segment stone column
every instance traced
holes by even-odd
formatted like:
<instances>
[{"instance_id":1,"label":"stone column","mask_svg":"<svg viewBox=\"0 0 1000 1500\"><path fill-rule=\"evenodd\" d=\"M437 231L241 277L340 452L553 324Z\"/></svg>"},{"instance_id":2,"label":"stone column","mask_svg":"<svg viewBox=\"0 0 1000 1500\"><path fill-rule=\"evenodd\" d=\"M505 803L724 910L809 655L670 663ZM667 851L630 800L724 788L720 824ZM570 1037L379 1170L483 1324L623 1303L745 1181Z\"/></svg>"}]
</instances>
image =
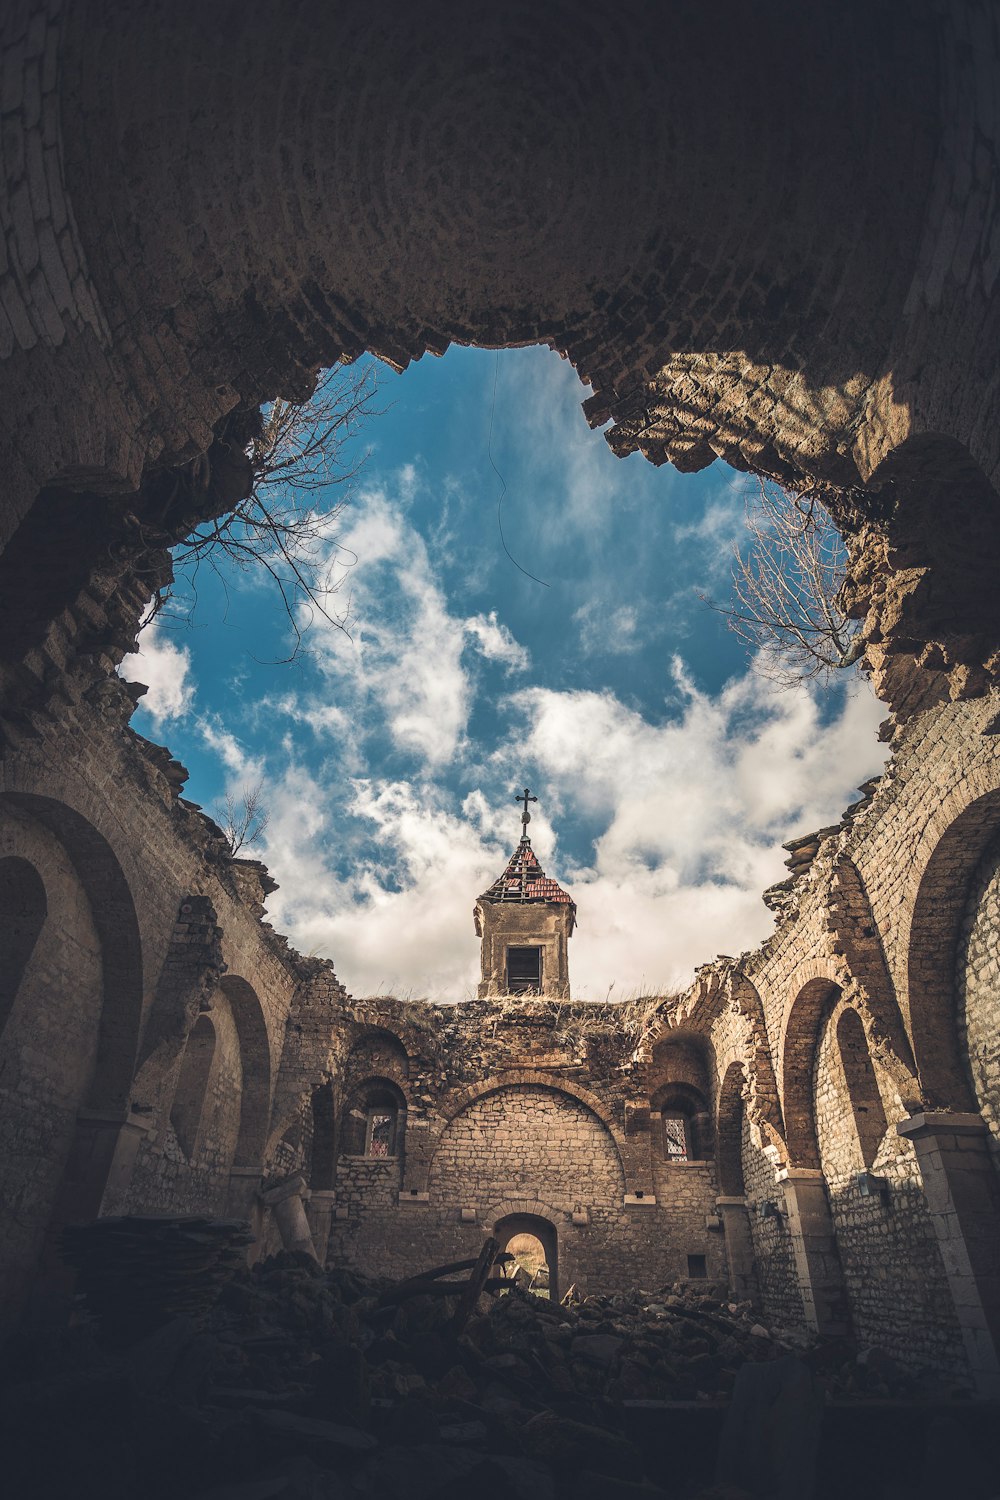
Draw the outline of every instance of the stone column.
<instances>
[{"instance_id":1,"label":"stone column","mask_svg":"<svg viewBox=\"0 0 1000 1500\"><path fill-rule=\"evenodd\" d=\"M843 1335L849 1332L850 1322L846 1292L823 1174L817 1169L788 1167L777 1172L777 1180L784 1190L787 1224L792 1246L807 1326L823 1335Z\"/></svg>"},{"instance_id":2,"label":"stone column","mask_svg":"<svg viewBox=\"0 0 1000 1500\"><path fill-rule=\"evenodd\" d=\"M304 1178L297 1175L262 1193L261 1200L274 1214L284 1249L300 1251L318 1259L303 1201L309 1197Z\"/></svg>"},{"instance_id":3,"label":"stone column","mask_svg":"<svg viewBox=\"0 0 1000 1500\"><path fill-rule=\"evenodd\" d=\"M745 1196L721 1196L716 1198L716 1206L722 1220L729 1276L729 1289L732 1296L740 1300L756 1296L758 1292L752 1237Z\"/></svg>"},{"instance_id":4,"label":"stone column","mask_svg":"<svg viewBox=\"0 0 1000 1500\"><path fill-rule=\"evenodd\" d=\"M917 1114L898 1123L897 1133L913 1142L931 1217L978 1394L995 1399L1000 1395L1000 1185L990 1154L987 1127L980 1115L939 1112Z\"/></svg>"},{"instance_id":5,"label":"stone column","mask_svg":"<svg viewBox=\"0 0 1000 1500\"><path fill-rule=\"evenodd\" d=\"M316 1256L321 1265L325 1266L331 1225L336 1205L336 1191L328 1189L312 1189L310 1195L307 1212Z\"/></svg>"}]
</instances>

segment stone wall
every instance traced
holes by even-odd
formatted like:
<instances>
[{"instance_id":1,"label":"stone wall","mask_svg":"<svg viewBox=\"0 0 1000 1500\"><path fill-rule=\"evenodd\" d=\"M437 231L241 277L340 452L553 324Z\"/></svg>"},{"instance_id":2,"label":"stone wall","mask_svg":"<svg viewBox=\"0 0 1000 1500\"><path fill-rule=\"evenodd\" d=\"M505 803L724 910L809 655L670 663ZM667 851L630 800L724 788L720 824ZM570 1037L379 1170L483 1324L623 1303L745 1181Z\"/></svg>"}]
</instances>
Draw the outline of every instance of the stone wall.
<instances>
[{"instance_id":1,"label":"stone wall","mask_svg":"<svg viewBox=\"0 0 1000 1500\"><path fill-rule=\"evenodd\" d=\"M989 1127L994 1152L1000 1156L1000 1028L997 1024L997 998L1000 993L1000 848L995 842L987 851L972 877L957 947L956 987L958 998L958 1021L963 1050L968 1057L973 1087L979 1107Z\"/></svg>"},{"instance_id":2,"label":"stone wall","mask_svg":"<svg viewBox=\"0 0 1000 1500\"><path fill-rule=\"evenodd\" d=\"M783 1196L776 1184L773 1162L764 1154L748 1118L744 1116L741 1146L746 1202L751 1231L757 1297L762 1312L770 1325L794 1333L805 1333L805 1324L803 1307L787 1225L781 1217L761 1218L760 1207L765 1202L774 1202L779 1209L783 1208Z\"/></svg>"},{"instance_id":3,"label":"stone wall","mask_svg":"<svg viewBox=\"0 0 1000 1500\"><path fill-rule=\"evenodd\" d=\"M21 1297L37 1260L73 1137L77 1112L83 1107L95 1058L102 1001L101 946L85 890L65 851L47 829L20 812L0 809L0 858L19 861L13 873L17 888L8 894L23 897L26 870L35 872L44 890L45 912L36 938L26 956L0 1035L0 1116L4 1149L0 1150L0 1195L5 1206L0 1233L0 1316L7 1315Z\"/></svg>"},{"instance_id":4,"label":"stone wall","mask_svg":"<svg viewBox=\"0 0 1000 1500\"><path fill-rule=\"evenodd\" d=\"M841 999L825 1020L816 1056L814 1090L820 1161L826 1182L854 1331L863 1346L878 1346L904 1362L964 1373L965 1357L940 1254L927 1213L913 1144L897 1135L893 1127L905 1116L887 1079L876 1066L874 1072L883 1109L878 1144L866 1162L859 1136L859 1120L844 1069L837 1027L845 1014L854 1015ZM885 1188L866 1197L859 1191L856 1174L868 1168L887 1183Z\"/></svg>"},{"instance_id":5,"label":"stone wall","mask_svg":"<svg viewBox=\"0 0 1000 1500\"><path fill-rule=\"evenodd\" d=\"M142 1143L130 1184L119 1200L104 1202L106 1212L217 1213L228 1197L230 1173L236 1151L244 1089L253 1085L244 1075L238 1032L231 1007L222 991L217 991L210 1011L201 1015L187 1039L177 1072L177 1083L170 1111L156 1121ZM185 1067L199 1028L208 1028L212 1038L207 1074L202 1078L186 1079ZM179 1101L189 1106L189 1133L179 1129ZM194 1099L183 1096L192 1085L200 1084Z\"/></svg>"},{"instance_id":6,"label":"stone wall","mask_svg":"<svg viewBox=\"0 0 1000 1500\"><path fill-rule=\"evenodd\" d=\"M258 1250L277 1248L281 1236L261 1194L300 1171L321 1196L310 1211L334 1258L393 1275L471 1253L502 1217L536 1213L556 1226L561 1278L586 1286L663 1285L703 1269L710 1283L735 1275L734 1206L743 1195L749 1262L738 1272L770 1324L800 1331L841 1302L855 1337L958 1380L968 1378L968 1288L959 1286L909 1133L922 1109L997 1120L994 1030L1000 768L993 698L929 710L900 736L891 768L769 899L776 907L776 934L755 953L704 968L689 992L646 1011L510 997L450 1006L350 1000L322 961L299 959L261 920L269 879L260 866L230 859L209 821L178 797L181 769L126 728L129 701L114 690L108 699L80 699L71 724L48 708L5 758L0 886L7 910L5 979L1 1127L9 1196L19 1207L3 1250L12 1303L60 1222L107 1211L245 1213L259 1229ZM384 1162L349 1151L342 1121L370 1084L399 1094L399 1154ZM694 1160L671 1163L664 1153L662 1113L688 1110ZM195 1056L210 1027L215 1037L197 1126L184 1116ZM110 776L131 795L111 816L101 791ZM803 1194L816 1177L822 1185L803 1220ZM856 1181L862 1170L881 1181L866 1197Z\"/></svg>"}]
</instances>

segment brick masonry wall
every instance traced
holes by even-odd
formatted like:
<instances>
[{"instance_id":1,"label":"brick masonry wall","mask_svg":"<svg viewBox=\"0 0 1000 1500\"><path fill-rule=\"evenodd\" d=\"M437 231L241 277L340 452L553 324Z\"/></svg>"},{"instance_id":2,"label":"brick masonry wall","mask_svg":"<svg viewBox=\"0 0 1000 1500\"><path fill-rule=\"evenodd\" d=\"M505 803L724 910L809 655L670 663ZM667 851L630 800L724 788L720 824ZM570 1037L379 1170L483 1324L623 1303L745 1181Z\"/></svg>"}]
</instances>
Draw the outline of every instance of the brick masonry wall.
<instances>
[{"instance_id":1,"label":"brick masonry wall","mask_svg":"<svg viewBox=\"0 0 1000 1500\"><path fill-rule=\"evenodd\" d=\"M754 1254L754 1269L758 1287L760 1309L771 1327L801 1334L805 1329L803 1306L798 1285L790 1240L784 1221L772 1218L761 1220L758 1211L761 1202L771 1201L782 1207L782 1193L775 1181L774 1165L764 1154L754 1135L750 1120L744 1114L741 1146L747 1210L749 1215Z\"/></svg>"},{"instance_id":2,"label":"brick masonry wall","mask_svg":"<svg viewBox=\"0 0 1000 1500\"><path fill-rule=\"evenodd\" d=\"M218 1213L226 1198L240 1124L240 1113L244 1081L239 1039L231 1007L224 994L216 992L209 1014L215 1033L215 1044L196 1135L191 1153L184 1151L169 1113L158 1122L158 1128L147 1135L140 1148L131 1183L119 1200L105 1201L105 1213Z\"/></svg>"},{"instance_id":3,"label":"brick masonry wall","mask_svg":"<svg viewBox=\"0 0 1000 1500\"><path fill-rule=\"evenodd\" d=\"M0 1321L22 1295L39 1251L74 1133L77 1112L83 1104L96 1052L96 1030L102 1002L102 974L100 945L86 893L64 849L49 831L29 818L0 807L0 856L24 859L38 872L45 889L47 912L0 1039L0 1200L5 1205L0 1220Z\"/></svg>"},{"instance_id":4,"label":"brick masonry wall","mask_svg":"<svg viewBox=\"0 0 1000 1500\"><path fill-rule=\"evenodd\" d=\"M1000 1160L1000 1027L997 1023L997 998L1000 993L1000 845L993 843L973 875L965 908L957 951L956 985L958 996L958 1025L978 1104L988 1125L995 1159Z\"/></svg>"},{"instance_id":5,"label":"brick masonry wall","mask_svg":"<svg viewBox=\"0 0 1000 1500\"><path fill-rule=\"evenodd\" d=\"M714 1206L714 1170L710 1163L662 1167L657 1178L658 1203L624 1203L625 1181L616 1145L604 1125L588 1108L553 1084L500 1087L463 1110L443 1129L433 1158L426 1201L400 1200L401 1163L342 1156L338 1162L337 1203L347 1217L334 1222L329 1253L359 1266L397 1276L473 1253L497 1220L513 1212L533 1212L549 1220L557 1229L560 1285L613 1291L640 1284L658 1288L688 1274L687 1254L705 1254L710 1278L724 1275L721 1235L706 1230L705 1219ZM573 1214L586 1214L586 1224L573 1224ZM463 1222L461 1210L471 1211L473 1219Z\"/></svg>"},{"instance_id":6,"label":"brick masonry wall","mask_svg":"<svg viewBox=\"0 0 1000 1500\"><path fill-rule=\"evenodd\" d=\"M887 1078L875 1067L887 1125L869 1169L888 1182L887 1202L879 1195L861 1196L855 1175L866 1168L838 1043L837 1024L846 1006L840 1000L824 1023L815 1063L814 1092L820 1162L825 1176L855 1336L863 1346L878 1346L903 1362L948 1371L961 1378L966 1356L937 1245L928 1216L913 1145L896 1134L895 1124L906 1116Z\"/></svg>"},{"instance_id":7,"label":"brick masonry wall","mask_svg":"<svg viewBox=\"0 0 1000 1500\"><path fill-rule=\"evenodd\" d=\"M722 1078L735 1060L747 1067L749 1124L741 1153L764 1315L778 1326L801 1322L801 1299L782 1226L755 1220L762 1198L782 1199L764 1141L795 1163L811 1151L826 1175L849 1301L859 1334L917 1361L959 1370L947 1286L908 1148L891 1131L923 1098L964 1109L974 1101L965 1049L974 1050L979 1104L995 1123L998 1084L992 1043L997 939L996 860L987 852L1000 827L999 696L942 707L915 720L900 738L890 773L827 841L784 897L775 936L756 953L706 970L688 996L662 1004L657 1038L643 1040L608 1015L554 1002L472 1003L451 1007L349 999L324 964L300 959L261 922L265 885L259 869L227 859L205 818L178 799L178 768L129 733L118 692L71 694L34 715L31 735L14 734L3 766L6 837L58 895L31 963L52 963L40 1009L58 1039L42 1049L18 1044L18 1094L1 1074L0 1132L25 1210L5 1249L13 1273L33 1254L53 1206L75 1119L104 1067L96 1051L99 1007L119 1006L139 1065L100 1097L149 1125L128 1187L109 1194L104 1208L227 1212L236 1120L255 1119L247 1181L252 1205L254 1167L271 1178L310 1167L312 1094L327 1083L333 1119L367 1075L389 1076L406 1097L405 1156L388 1166L341 1158L331 1254L388 1269L450 1258L478 1245L500 1203L546 1203L558 1221L564 1273L593 1286L669 1282L686 1270L687 1255L705 1255L711 1277L725 1271L723 1237L705 1226L718 1189L714 1164L665 1164L649 1110L676 1085L705 1095L714 1113ZM205 973L224 963L217 1047L203 1132L187 1158L168 1124L184 1048L143 1050L147 1038L168 1042L187 1001L175 994L167 1016L162 978L173 945L187 942L204 955ZM801 1003L816 987L856 1007L880 1085L888 1131L870 1166L891 1179L893 1211L883 1217L851 1187L860 1149L822 1002ZM589 1140L587 1162L618 1162L593 1189L587 1224L573 1224L569 1188L584 1180L574 1141L558 1133L567 1120ZM509 1143L480 1182L481 1112ZM532 1099L520 1136L517 1110L493 1118L496 1100Z\"/></svg>"}]
</instances>

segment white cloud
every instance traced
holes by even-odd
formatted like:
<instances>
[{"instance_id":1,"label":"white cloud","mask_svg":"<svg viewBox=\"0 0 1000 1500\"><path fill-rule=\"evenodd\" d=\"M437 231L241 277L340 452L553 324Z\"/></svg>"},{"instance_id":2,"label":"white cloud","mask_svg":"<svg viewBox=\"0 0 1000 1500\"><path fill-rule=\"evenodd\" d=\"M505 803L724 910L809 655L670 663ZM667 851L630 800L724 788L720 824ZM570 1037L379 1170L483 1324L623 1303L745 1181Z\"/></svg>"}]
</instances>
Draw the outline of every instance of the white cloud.
<instances>
[{"instance_id":1,"label":"white cloud","mask_svg":"<svg viewBox=\"0 0 1000 1500\"><path fill-rule=\"evenodd\" d=\"M646 642L640 627L640 611L636 605L624 605L610 609L601 601L592 599L579 607L572 616L579 627L579 647L585 655L609 654L618 655L642 649Z\"/></svg>"},{"instance_id":2,"label":"white cloud","mask_svg":"<svg viewBox=\"0 0 1000 1500\"><path fill-rule=\"evenodd\" d=\"M356 723L383 733L383 725L398 748L416 755L427 766L442 767L453 760L464 744L473 690L462 656L468 644L486 659L501 662L509 671L525 667L529 657L494 611L464 619L451 613L422 538L405 514L405 502L416 480L412 473L403 473L401 499L392 499L384 490L365 491L359 498L352 526L339 539L345 555L359 560L348 568L334 560L351 587L351 634L317 622L311 640L321 670L336 693L341 710L349 706Z\"/></svg>"},{"instance_id":3,"label":"white cloud","mask_svg":"<svg viewBox=\"0 0 1000 1500\"><path fill-rule=\"evenodd\" d=\"M493 609L488 616L481 614L464 620L464 630L484 659L501 662L508 672L526 669L531 662L527 649L517 642L508 628L497 620L497 612Z\"/></svg>"},{"instance_id":4,"label":"white cloud","mask_svg":"<svg viewBox=\"0 0 1000 1500\"><path fill-rule=\"evenodd\" d=\"M231 790L239 791L244 785L254 785L263 779L265 763L262 757L252 755L232 732L222 727L217 718L209 715L198 720L198 732L204 743L219 757L228 773L227 780Z\"/></svg>"},{"instance_id":5,"label":"white cloud","mask_svg":"<svg viewBox=\"0 0 1000 1500\"><path fill-rule=\"evenodd\" d=\"M269 798L270 817L264 855L281 888L268 904L273 917L303 951L333 956L339 976L358 994L383 993L454 1000L468 998L478 977L479 946L473 928L472 906L476 896L490 883L510 853L491 838L482 821L447 808L440 789L422 783L358 781L350 785L351 797L328 816L329 792L299 767L292 767ZM324 860L334 823L342 839L347 818L360 819L374 831L387 857L359 854L349 874L337 879Z\"/></svg>"},{"instance_id":6,"label":"white cloud","mask_svg":"<svg viewBox=\"0 0 1000 1500\"><path fill-rule=\"evenodd\" d=\"M835 821L858 783L879 769L884 758L873 736L883 709L860 684L831 723L822 727L816 702L806 689L777 696L753 673L732 681L717 696L699 693L674 664L684 708L678 718L656 726L621 704L611 693L526 690L513 699L525 727L522 745L547 784L558 788L569 820L576 810L603 823L592 864L565 873L581 909L580 933L574 940L573 963L592 997L612 984L670 986L685 982L694 966L721 951L737 953L763 939L771 925L760 891L785 875L779 844L789 837Z\"/></svg>"},{"instance_id":7,"label":"white cloud","mask_svg":"<svg viewBox=\"0 0 1000 1500\"><path fill-rule=\"evenodd\" d=\"M539 537L562 546L569 532L592 548L600 549L609 508L628 482L624 467L612 460L603 437L589 428L580 408L589 393L568 361L552 357L509 365L511 377L501 383L504 424L515 434L518 447L527 451L543 505L534 512ZM513 538L507 539L513 553L530 570L531 564Z\"/></svg>"},{"instance_id":8,"label":"white cloud","mask_svg":"<svg viewBox=\"0 0 1000 1500\"><path fill-rule=\"evenodd\" d=\"M141 701L141 708L152 718L157 731L166 723L182 718L189 712L196 688L190 676L191 659L188 647L180 647L163 635L159 622L154 621L140 633L138 652L126 656L121 663L120 674L126 681L145 683L149 690Z\"/></svg>"},{"instance_id":9,"label":"white cloud","mask_svg":"<svg viewBox=\"0 0 1000 1500\"><path fill-rule=\"evenodd\" d=\"M777 695L750 673L713 694L699 692L675 663L679 713L654 724L609 693L528 689L512 694L507 702L521 729L515 750L503 742L486 763L487 780L455 806L431 767L423 780L357 780L325 785L293 764L267 798L271 814L264 855L282 888L272 903L273 917L303 950L329 955L354 994L392 992L451 1000L468 998L478 977L478 948L470 919L473 900L500 872L517 837L511 788L526 763L545 788L546 810L533 809L532 838L541 859L578 902L580 924L571 947L571 976L579 999L625 994L641 986L662 991L686 983L695 965L722 951L737 953L763 939L772 924L759 893L784 874L780 841L835 820L858 784L882 764L873 731L883 710L863 684L847 694L840 711L825 726L808 690ZM578 817L599 829L592 859L574 867L558 857L550 811L564 830ZM357 852L352 868L336 876L328 849L336 827L338 857L353 838Z\"/></svg>"}]
</instances>

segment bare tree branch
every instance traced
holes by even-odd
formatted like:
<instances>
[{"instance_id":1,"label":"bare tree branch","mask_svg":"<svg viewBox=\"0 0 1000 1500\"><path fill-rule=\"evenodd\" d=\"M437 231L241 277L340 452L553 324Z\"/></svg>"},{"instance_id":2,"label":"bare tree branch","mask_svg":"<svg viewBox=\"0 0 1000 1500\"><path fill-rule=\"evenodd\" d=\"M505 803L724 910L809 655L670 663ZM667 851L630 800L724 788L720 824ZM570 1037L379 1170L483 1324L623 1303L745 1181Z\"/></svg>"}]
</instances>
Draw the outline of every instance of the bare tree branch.
<instances>
[{"instance_id":1,"label":"bare tree branch","mask_svg":"<svg viewBox=\"0 0 1000 1500\"><path fill-rule=\"evenodd\" d=\"M252 786L244 786L238 798L228 791L220 821L229 844L231 853L234 857L242 848L251 847L260 841L269 824L269 811L262 806L262 782Z\"/></svg>"},{"instance_id":2,"label":"bare tree branch","mask_svg":"<svg viewBox=\"0 0 1000 1500\"><path fill-rule=\"evenodd\" d=\"M344 501L332 502L331 490L347 495L369 456L354 444L367 420L380 414L375 405L377 382L373 364L336 365L321 376L313 396L301 405L278 398L262 411L260 429L245 448L254 476L253 491L230 511L197 527L173 550L174 572L181 585L155 597L144 624L171 603L171 615L189 620L200 567L207 566L223 580L233 567L243 572L263 568L278 592L293 633L292 659L300 649L305 629L317 614L338 628L346 628L350 606L335 614L332 600L342 587L346 570L354 559L337 543L336 526ZM207 475L191 475L191 482L207 488Z\"/></svg>"},{"instance_id":3,"label":"bare tree branch","mask_svg":"<svg viewBox=\"0 0 1000 1500\"><path fill-rule=\"evenodd\" d=\"M760 478L756 492L747 501L746 516L749 544L733 543L732 602L725 606L708 602L728 619L730 627L753 650L757 667L766 677L785 688L806 679L828 678L857 662L863 650L859 621L848 618L838 603L849 557L842 536L816 496L794 494Z\"/></svg>"}]
</instances>

